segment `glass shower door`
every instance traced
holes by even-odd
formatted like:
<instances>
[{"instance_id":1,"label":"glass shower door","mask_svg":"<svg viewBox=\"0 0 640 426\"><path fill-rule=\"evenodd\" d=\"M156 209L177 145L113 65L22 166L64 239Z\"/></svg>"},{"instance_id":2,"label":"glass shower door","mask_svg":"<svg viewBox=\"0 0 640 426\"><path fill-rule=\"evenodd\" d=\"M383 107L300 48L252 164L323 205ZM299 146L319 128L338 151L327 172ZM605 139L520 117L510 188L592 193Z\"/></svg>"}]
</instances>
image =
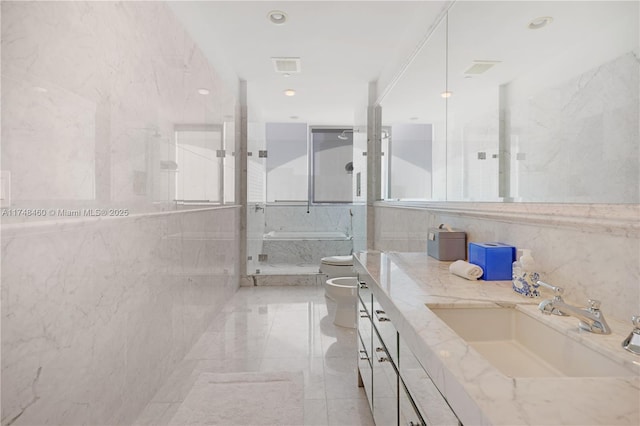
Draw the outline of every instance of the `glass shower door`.
<instances>
[{"instance_id":1,"label":"glass shower door","mask_svg":"<svg viewBox=\"0 0 640 426\"><path fill-rule=\"evenodd\" d=\"M262 253L264 231L265 227L266 181L266 144L265 123L249 121L247 131L247 246L247 275L260 274L259 257Z\"/></svg>"}]
</instances>

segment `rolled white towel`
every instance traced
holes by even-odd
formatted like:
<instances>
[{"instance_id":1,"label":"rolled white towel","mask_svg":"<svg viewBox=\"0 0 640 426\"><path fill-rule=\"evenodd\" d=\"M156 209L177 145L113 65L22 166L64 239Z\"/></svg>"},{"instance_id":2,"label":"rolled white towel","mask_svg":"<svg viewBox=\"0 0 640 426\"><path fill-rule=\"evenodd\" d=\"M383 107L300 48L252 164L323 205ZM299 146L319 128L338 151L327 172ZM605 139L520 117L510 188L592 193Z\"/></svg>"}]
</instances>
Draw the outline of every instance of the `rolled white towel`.
<instances>
[{"instance_id":1,"label":"rolled white towel","mask_svg":"<svg viewBox=\"0 0 640 426\"><path fill-rule=\"evenodd\" d=\"M467 262L462 260L457 260L450 265L449 270L451 273L459 276L469 280L476 280L480 278L483 274L483 270L480 266L473 264Z\"/></svg>"}]
</instances>

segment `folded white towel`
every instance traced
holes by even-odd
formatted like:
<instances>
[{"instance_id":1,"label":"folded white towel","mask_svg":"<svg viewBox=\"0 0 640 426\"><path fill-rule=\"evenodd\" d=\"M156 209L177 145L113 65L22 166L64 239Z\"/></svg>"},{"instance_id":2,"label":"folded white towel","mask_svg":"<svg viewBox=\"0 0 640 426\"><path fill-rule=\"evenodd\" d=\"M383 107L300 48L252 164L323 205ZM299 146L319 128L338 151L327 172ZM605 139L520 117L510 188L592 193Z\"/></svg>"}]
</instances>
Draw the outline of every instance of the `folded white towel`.
<instances>
[{"instance_id":1,"label":"folded white towel","mask_svg":"<svg viewBox=\"0 0 640 426\"><path fill-rule=\"evenodd\" d=\"M483 270L480 266L473 264L467 262L462 260L457 260L450 265L449 270L451 273L459 276L469 280L476 280L480 278L483 274Z\"/></svg>"}]
</instances>

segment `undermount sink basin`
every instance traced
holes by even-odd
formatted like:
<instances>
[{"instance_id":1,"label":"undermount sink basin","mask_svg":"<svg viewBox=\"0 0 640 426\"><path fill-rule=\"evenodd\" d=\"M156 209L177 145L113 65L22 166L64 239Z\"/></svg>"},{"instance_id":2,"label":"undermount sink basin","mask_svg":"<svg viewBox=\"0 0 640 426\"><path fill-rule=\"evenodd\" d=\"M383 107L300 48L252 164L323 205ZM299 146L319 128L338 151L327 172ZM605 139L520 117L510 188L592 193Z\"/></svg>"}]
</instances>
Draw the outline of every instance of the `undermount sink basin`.
<instances>
[{"instance_id":1,"label":"undermount sink basin","mask_svg":"<svg viewBox=\"0 0 640 426\"><path fill-rule=\"evenodd\" d=\"M501 307L491 308L469 308L465 307L443 308L427 305L429 309L496 368L509 377L613 377L638 375L638 374L611 360L606 356L557 331L540 321L514 308Z\"/></svg>"}]
</instances>

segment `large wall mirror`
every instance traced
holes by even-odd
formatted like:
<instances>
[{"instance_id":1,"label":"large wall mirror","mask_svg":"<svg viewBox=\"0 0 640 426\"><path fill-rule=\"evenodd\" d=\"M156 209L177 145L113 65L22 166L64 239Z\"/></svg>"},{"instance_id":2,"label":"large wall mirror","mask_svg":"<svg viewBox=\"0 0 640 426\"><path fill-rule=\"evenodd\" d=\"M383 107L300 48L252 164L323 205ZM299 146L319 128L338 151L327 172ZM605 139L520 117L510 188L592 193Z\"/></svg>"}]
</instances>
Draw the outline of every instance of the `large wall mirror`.
<instances>
[{"instance_id":1,"label":"large wall mirror","mask_svg":"<svg viewBox=\"0 0 640 426\"><path fill-rule=\"evenodd\" d=\"M383 127L388 138L383 141L383 171L389 175L383 187L385 199L418 199L438 201L477 201L573 203L640 203L640 177L639 90L640 86L639 3L630 1L552 1L469 2L460 1L453 4L391 89L381 100ZM401 172L410 168L400 166L408 158L430 185L414 185ZM398 157L393 153L423 152L411 145L431 146L430 152L405 158Z\"/></svg>"}]
</instances>

